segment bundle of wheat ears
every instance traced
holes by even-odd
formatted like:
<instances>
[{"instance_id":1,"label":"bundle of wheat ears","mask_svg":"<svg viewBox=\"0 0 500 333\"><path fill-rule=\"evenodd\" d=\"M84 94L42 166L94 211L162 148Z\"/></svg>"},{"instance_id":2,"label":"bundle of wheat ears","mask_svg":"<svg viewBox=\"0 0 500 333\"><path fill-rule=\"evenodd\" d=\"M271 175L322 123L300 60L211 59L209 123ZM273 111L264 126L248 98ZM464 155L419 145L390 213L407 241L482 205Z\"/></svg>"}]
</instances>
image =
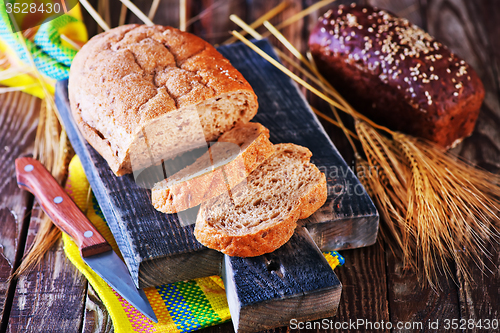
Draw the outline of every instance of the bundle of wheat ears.
<instances>
[{"instance_id":1,"label":"bundle of wheat ears","mask_svg":"<svg viewBox=\"0 0 500 333\"><path fill-rule=\"evenodd\" d=\"M335 120L316 110L318 115L342 129L349 141L355 154L360 180L376 204L383 219L381 235L397 254L401 254L406 267L417 273L423 283L427 282L434 288L439 286L439 273L446 273L450 276L455 276L449 263L454 262L457 272L465 279L469 279L469 263L471 258L482 270L486 268L483 258L488 258L487 242L498 240L498 213L500 206L500 176L477 168L432 143L403 134L378 125L352 108L317 70L311 56L305 57L273 26L267 20L263 25L304 65L305 69L281 52L277 53L318 87L318 89L306 82L261 50L238 32L232 31L233 35L308 90L330 104ZM356 134L346 128L338 114L337 110L347 113L354 119ZM233 15L231 19L256 39L262 39L261 35ZM363 153L359 152L352 139L359 140Z\"/></svg>"},{"instance_id":2,"label":"bundle of wheat ears","mask_svg":"<svg viewBox=\"0 0 500 333\"><path fill-rule=\"evenodd\" d=\"M459 275L468 280L471 259L481 268L485 269L484 258L490 257L487 248L488 242L498 241L498 213L500 205L500 176L482 170L428 142L379 126L352 108L322 76L317 70L311 57L302 55L278 30L333 2L333 0L323 0L302 11L275 27L267 21L287 7L287 2L282 3L249 25L233 15L229 18L244 30L240 32L232 31L233 36L225 44L240 40L302 86L330 104L334 119L314 109L317 115L342 129L354 151L360 180L375 202L382 217L381 235L394 252L401 255L407 268L417 273L422 283L428 283L433 287L439 287L438 275L445 273L454 278L453 263ZM53 135L55 117L49 117L54 108L51 100L46 104L45 121L41 121L38 139L39 157L54 156L61 159L64 154L56 147L65 145L59 143L65 141ZM246 33L258 40L272 33L298 60L293 59L276 49L279 56L309 80L311 84L302 79L245 38ZM41 254L51 246L55 238L45 238L44 233L54 232L46 226L37 236L38 241L23 265L24 270L39 259ZM128 8L146 24L151 25L159 1L155 0L148 17L127 0L123 0L122 17ZM104 12L105 20L84 0L80 0L82 4L104 31L109 30L109 16ZM355 133L345 127L337 111L345 112L354 119ZM180 1L180 27L186 29L185 1ZM263 23L269 32L262 36L254 30ZM354 140L358 140L363 151L359 150ZM99 6L104 11L110 6ZM51 147L50 142L59 144Z\"/></svg>"}]
</instances>

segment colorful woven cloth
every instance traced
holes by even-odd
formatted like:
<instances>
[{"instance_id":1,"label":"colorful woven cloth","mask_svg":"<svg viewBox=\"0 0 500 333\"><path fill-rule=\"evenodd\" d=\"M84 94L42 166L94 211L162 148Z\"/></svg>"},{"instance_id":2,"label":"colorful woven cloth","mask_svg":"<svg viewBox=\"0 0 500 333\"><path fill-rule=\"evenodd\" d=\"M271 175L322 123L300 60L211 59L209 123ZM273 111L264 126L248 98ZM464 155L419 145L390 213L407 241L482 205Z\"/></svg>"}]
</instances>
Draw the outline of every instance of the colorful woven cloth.
<instances>
[{"instance_id":1,"label":"colorful woven cloth","mask_svg":"<svg viewBox=\"0 0 500 333\"><path fill-rule=\"evenodd\" d=\"M158 323L153 323L131 306L84 263L76 245L69 236L63 233L64 249L66 254L70 260L86 277L98 294L106 307L113 321L115 332L189 332L206 327L219 324L231 320L222 279L218 276L214 276L164 285L144 290L158 319ZM72 198L111 245L118 254L119 251L95 199L92 194L91 200L87 202L89 186L79 159L75 156L69 166L69 176L66 186L66 190ZM332 269L344 263L344 259L336 252L329 252L324 254Z\"/></svg>"},{"instance_id":2,"label":"colorful woven cloth","mask_svg":"<svg viewBox=\"0 0 500 333\"><path fill-rule=\"evenodd\" d=\"M0 53L9 60L10 67L5 68L3 61L0 70L13 69L12 74L0 74L0 84L22 88L21 90L44 99L44 93L37 78L30 67L30 56L52 93L55 81L67 78L69 74L69 69L71 62L77 51L75 45L85 43L88 38L87 31L82 19L80 7L76 6L66 14L45 23L31 30L36 32L33 38L25 39L25 45L22 41L21 33L12 33L11 27L4 0L0 0ZM65 40L60 36L66 36ZM27 47L29 53L25 52Z\"/></svg>"}]
</instances>

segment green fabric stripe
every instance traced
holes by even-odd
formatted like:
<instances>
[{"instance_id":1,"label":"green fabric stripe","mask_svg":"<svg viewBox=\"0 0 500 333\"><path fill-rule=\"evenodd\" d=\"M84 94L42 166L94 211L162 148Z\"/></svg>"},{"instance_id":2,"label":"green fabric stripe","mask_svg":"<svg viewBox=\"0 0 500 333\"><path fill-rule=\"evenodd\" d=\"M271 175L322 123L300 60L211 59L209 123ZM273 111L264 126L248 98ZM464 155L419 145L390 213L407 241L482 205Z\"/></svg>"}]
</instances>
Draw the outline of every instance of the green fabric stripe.
<instances>
[{"instance_id":1,"label":"green fabric stripe","mask_svg":"<svg viewBox=\"0 0 500 333\"><path fill-rule=\"evenodd\" d=\"M178 329L184 332L190 332L201 328L197 318L191 311L190 306L183 297L180 292L179 287L183 282L176 282L178 283L167 284L155 287L164 301L166 307Z\"/></svg>"},{"instance_id":2,"label":"green fabric stripe","mask_svg":"<svg viewBox=\"0 0 500 333\"><path fill-rule=\"evenodd\" d=\"M336 251L329 251L331 252L327 252L329 253L333 256L337 258L339 262L339 266L341 266L345 263L345 259Z\"/></svg>"},{"instance_id":3,"label":"green fabric stripe","mask_svg":"<svg viewBox=\"0 0 500 333\"><path fill-rule=\"evenodd\" d=\"M28 50L32 55L36 67L45 76L58 80L64 79L69 76L69 67L62 64L45 53L32 42L26 39L26 43ZM4 0L0 0L0 39L7 43L22 61L26 64L30 63L28 54L26 52L21 42L18 41L18 33L12 33L10 22L6 9Z\"/></svg>"},{"instance_id":4,"label":"green fabric stripe","mask_svg":"<svg viewBox=\"0 0 500 333\"><path fill-rule=\"evenodd\" d=\"M34 39L35 44L48 54L48 55L65 65L69 67L77 51L62 44L60 37L59 29L70 23L79 21L77 19L68 15L63 15L42 25L41 25Z\"/></svg>"},{"instance_id":5,"label":"green fabric stripe","mask_svg":"<svg viewBox=\"0 0 500 333\"><path fill-rule=\"evenodd\" d=\"M180 294L181 294L189 305L191 310L195 315L200 323L201 327L205 327L213 325L216 323L221 322L221 319L217 313L213 309L209 301L206 297L203 291L195 281L191 280L189 281L181 282L178 286Z\"/></svg>"}]
</instances>

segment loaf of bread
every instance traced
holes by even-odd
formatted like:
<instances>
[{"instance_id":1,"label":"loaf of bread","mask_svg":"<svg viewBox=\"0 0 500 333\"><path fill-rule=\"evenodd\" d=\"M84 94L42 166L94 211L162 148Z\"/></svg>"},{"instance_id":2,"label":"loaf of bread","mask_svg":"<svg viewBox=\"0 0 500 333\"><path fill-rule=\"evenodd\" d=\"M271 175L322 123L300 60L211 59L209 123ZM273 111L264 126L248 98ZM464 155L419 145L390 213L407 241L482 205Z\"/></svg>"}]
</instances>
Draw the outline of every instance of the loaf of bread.
<instances>
[{"instance_id":1,"label":"loaf of bread","mask_svg":"<svg viewBox=\"0 0 500 333\"><path fill-rule=\"evenodd\" d=\"M95 36L78 52L71 66L69 82L69 97L73 116L82 134L93 147L102 155L116 175L122 175L155 164L216 140L222 134L238 124L248 122L257 112L257 98L249 84L237 70L219 53L210 44L195 36L170 27L156 26L126 25Z\"/></svg>"},{"instance_id":2,"label":"loaf of bread","mask_svg":"<svg viewBox=\"0 0 500 333\"><path fill-rule=\"evenodd\" d=\"M483 85L474 70L450 50L421 29L403 18L399 18L386 11L366 6L353 5L349 7L340 6L327 12L319 21L309 37L309 48L320 71L351 104L357 110L376 122L392 129L427 139L447 148L453 146L472 133L484 95Z\"/></svg>"},{"instance_id":3,"label":"loaf of bread","mask_svg":"<svg viewBox=\"0 0 500 333\"><path fill-rule=\"evenodd\" d=\"M157 210L167 213L175 213L198 205L227 191L246 179L248 175L274 153L275 147L269 140L269 130L258 123L248 123L239 125L222 135L215 144L211 146L207 152L190 165L164 180L155 184L152 190L152 203Z\"/></svg>"},{"instance_id":4,"label":"loaf of bread","mask_svg":"<svg viewBox=\"0 0 500 333\"><path fill-rule=\"evenodd\" d=\"M324 174L319 171L317 167L309 162L312 154L307 148L292 144L277 144L275 153L257 168L248 176L247 181L239 184L230 191L223 194L202 204L197 217L194 234L198 241L208 247L222 252L231 256L248 257L256 256L271 252L283 245L292 236L297 224L297 220L307 218L325 203L327 196L326 178Z\"/></svg>"}]
</instances>

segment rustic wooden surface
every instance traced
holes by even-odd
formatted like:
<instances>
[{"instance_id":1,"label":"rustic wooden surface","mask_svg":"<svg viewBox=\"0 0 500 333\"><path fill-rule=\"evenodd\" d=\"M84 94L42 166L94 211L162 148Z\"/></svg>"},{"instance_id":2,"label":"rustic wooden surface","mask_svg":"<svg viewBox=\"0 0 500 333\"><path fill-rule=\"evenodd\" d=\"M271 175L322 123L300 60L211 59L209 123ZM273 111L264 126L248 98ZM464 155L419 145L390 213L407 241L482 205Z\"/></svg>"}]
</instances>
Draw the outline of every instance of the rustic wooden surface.
<instances>
[{"instance_id":1,"label":"rustic wooden surface","mask_svg":"<svg viewBox=\"0 0 500 333\"><path fill-rule=\"evenodd\" d=\"M64 253L61 240L53 246L39 266L28 274L22 275L17 281L7 328L7 332L37 332L48 331L53 327L61 328L61 331L70 332L74 329L81 327L83 322L83 315L86 305L85 301L87 292L87 279L69 262ZM25 249L29 248L34 235L40 224L39 214L41 210L39 203L35 201L28 231L28 239Z\"/></svg>"},{"instance_id":2,"label":"rustic wooden surface","mask_svg":"<svg viewBox=\"0 0 500 333\"><path fill-rule=\"evenodd\" d=\"M338 313L331 319L336 322L363 319L375 322L388 321L395 322L426 323L439 320L442 325L445 319L499 319L500 245L492 245L488 248L493 254L491 262L484 258L492 272L484 275L472 265L472 283L466 283L462 277L444 278L442 290L436 292L428 288L420 287L415 274L403 270L402 262L392 255L385 244L380 241L372 247L341 252L347 263L335 270L343 286ZM465 59L476 69L486 88L486 98L474 134L455 149L462 155L494 173L500 171L500 53L497 38L500 33L500 7L495 0L367 0L370 4L391 10L426 29ZM30 273L40 284L45 283L53 288L44 300L39 289L31 290L40 301L34 317L32 308L19 311L11 307L19 282L7 283L6 279L17 258L21 258L24 247L18 244L28 229L26 220L14 218L11 212L25 213L31 209L31 201L19 195L8 161L18 156L7 157L3 150L18 149L14 137L21 134L32 139L23 128L31 128L37 122L26 108L5 100L4 94L0 98L0 127L1 171L2 213L0 270L0 303L5 314L17 313L15 317L4 318L0 332L47 332L43 318L54 317L50 332L112 332L110 321L97 298L91 293L75 308L66 307L66 312L49 305L69 287L59 281L54 281L40 270ZM268 10L278 4L280 0L190 0L188 15L194 17L202 13L201 19L190 25L188 30L196 33L213 43L221 43L229 37L227 31L236 27L226 19L230 13L238 13L246 22L251 22ZM306 48L305 40L315 20L324 10L319 10L293 26L283 29L286 36L303 52ZM178 22L177 0L162 0L154 22L176 26ZM336 127L322 123L348 164L352 164L352 154L344 137ZM291 0L289 8L271 21L275 24L317 1L309 0ZM231 322L202 330L206 332L229 332L233 330ZM77 316L82 324L64 326L63 315ZM21 116L25 118L15 126L5 127L4 119ZM325 113L330 110L307 93L307 98ZM139 7L148 11L151 0L135 0ZM112 26L117 26L119 10L111 12ZM97 28L87 16L90 34L94 34ZM43 264L50 272L52 265L49 255ZM493 331L466 328L467 333ZM126 22L139 22L130 12ZM119 0L111 0L112 8L120 8ZM393 331L442 331L425 329ZM286 327L270 331L286 332ZM70 265L64 258L60 258L70 269ZM357 332L345 328L342 332ZM15 322L22 322L25 327L19 326ZM96 9L96 1L91 1ZM272 44L279 44L271 39Z\"/></svg>"},{"instance_id":3,"label":"rustic wooden surface","mask_svg":"<svg viewBox=\"0 0 500 333\"><path fill-rule=\"evenodd\" d=\"M253 332L273 328L280 325L286 325L293 319L300 321L319 319L332 316L337 312L342 286L332 269L304 226L298 227L290 240L274 252L257 257L247 258L224 256L224 270L222 276L226 290L226 294L234 328L240 333Z\"/></svg>"},{"instance_id":4,"label":"rustic wooden surface","mask_svg":"<svg viewBox=\"0 0 500 333\"><path fill-rule=\"evenodd\" d=\"M0 191L2 200L0 204L0 300L2 319L0 329L4 328L9 316L13 293L16 285L15 281L10 281L9 277L19 265L26 239L30 211L33 200L32 196L18 188L15 176L15 168L14 161L20 154L33 154L34 141L37 125L37 119L40 106L40 102L35 98L19 92L0 94L0 149L2 150L0 162L0 170L2 179L0 183Z\"/></svg>"}]
</instances>

